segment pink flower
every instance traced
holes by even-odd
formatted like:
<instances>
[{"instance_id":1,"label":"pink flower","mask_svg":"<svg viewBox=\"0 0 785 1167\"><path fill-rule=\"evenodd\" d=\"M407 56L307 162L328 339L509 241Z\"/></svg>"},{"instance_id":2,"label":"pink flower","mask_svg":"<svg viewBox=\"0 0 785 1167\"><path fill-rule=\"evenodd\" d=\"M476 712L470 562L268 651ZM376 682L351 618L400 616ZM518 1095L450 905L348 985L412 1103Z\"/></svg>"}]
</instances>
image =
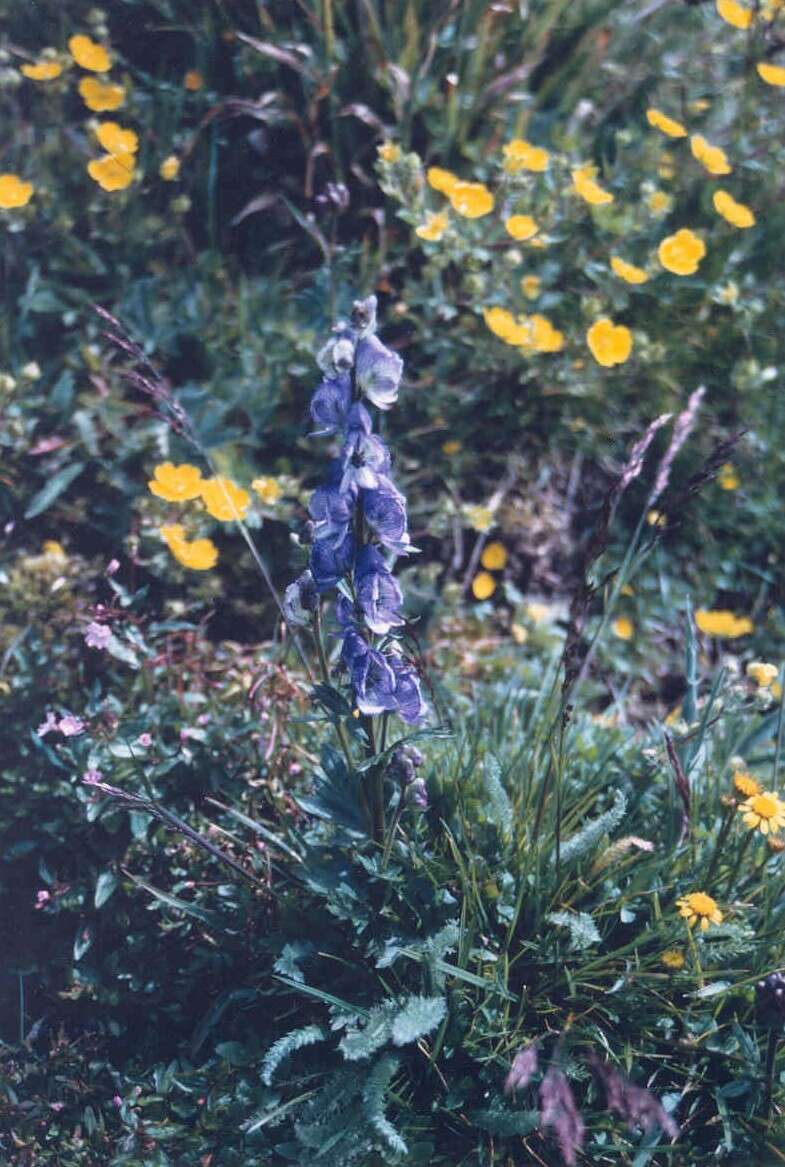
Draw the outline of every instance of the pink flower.
<instances>
[{"instance_id":1,"label":"pink flower","mask_svg":"<svg viewBox=\"0 0 785 1167\"><path fill-rule=\"evenodd\" d=\"M88 626L85 633L85 644L89 647L101 650L105 650L110 642L112 634L109 626L92 621Z\"/></svg>"},{"instance_id":2,"label":"pink flower","mask_svg":"<svg viewBox=\"0 0 785 1167\"><path fill-rule=\"evenodd\" d=\"M57 730L58 726L56 715L51 711L47 711L46 718L44 722L37 728L36 733L40 739L49 733Z\"/></svg>"},{"instance_id":3,"label":"pink flower","mask_svg":"<svg viewBox=\"0 0 785 1167\"><path fill-rule=\"evenodd\" d=\"M35 906L36 910L42 909L51 899L51 893L44 889L37 891L36 898L36 902Z\"/></svg>"},{"instance_id":4,"label":"pink flower","mask_svg":"<svg viewBox=\"0 0 785 1167\"><path fill-rule=\"evenodd\" d=\"M120 567L120 563L116 558L112 558L107 565L105 569L105 573L109 576L116 574Z\"/></svg>"},{"instance_id":5,"label":"pink flower","mask_svg":"<svg viewBox=\"0 0 785 1167\"><path fill-rule=\"evenodd\" d=\"M148 749L153 743L152 736L148 732L144 732L138 736L136 743L144 749Z\"/></svg>"},{"instance_id":6,"label":"pink flower","mask_svg":"<svg viewBox=\"0 0 785 1167\"><path fill-rule=\"evenodd\" d=\"M100 770L90 768L84 774L82 780L83 783L89 785L93 785L103 781L103 775Z\"/></svg>"},{"instance_id":7,"label":"pink flower","mask_svg":"<svg viewBox=\"0 0 785 1167\"><path fill-rule=\"evenodd\" d=\"M62 734L66 737L76 736L84 732L85 728L85 723L78 717L67 713L59 722L57 727Z\"/></svg>"}]
</instances>

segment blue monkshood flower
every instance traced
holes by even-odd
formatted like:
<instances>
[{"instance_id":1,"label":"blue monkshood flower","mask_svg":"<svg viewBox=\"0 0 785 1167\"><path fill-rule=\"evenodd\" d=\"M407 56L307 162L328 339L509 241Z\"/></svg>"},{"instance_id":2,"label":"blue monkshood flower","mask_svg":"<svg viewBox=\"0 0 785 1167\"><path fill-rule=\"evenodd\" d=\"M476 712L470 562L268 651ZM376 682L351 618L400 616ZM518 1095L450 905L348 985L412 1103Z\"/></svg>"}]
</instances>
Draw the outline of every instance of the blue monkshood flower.
<instances>
[{"instance_id":1,"label":"blue monkshood flower","mask_svg":"<svg viewBox=\"0 0 785 1167\"><path fill-rule=\"evenodd\" d=\"M403 368L403 363L400 357L389 349L374 335L368 335L359 340L356 347L355 375L358 387L364 396L380 410L388 410L397 399Z\"/></svg>"},{"instance_id":2,"label":"blue monkshood flower","mask_svg":"<svg viewBox=\"0 0 785 1167\"><path fill-rule=\"evenodd\" d=\"M357 332L344 321L340 321L333 329L331 337L319 351L317 355L317 362L322 371L326 373L328 377L337 377L350 371L354 364L357 340Z\"/></svg>"},{"instance_id":3,"label":"blue monkshood flower","mask_svg":"<svg viewBox=\"0 0 785 1167\"><path fill-rule=\"evenodd\" d=\"M349 669L357 707L363 714L374 715L397 709L397 701L395 693L396 685L396 677L388 657L380 651L371 647L359 633L350 629L345 636L342 651L343 658Z\"/></svg>"},{"instance_id":4,"label":"blue monkshood flower","mask_svg":"<svg viewBox=\"0 0 785 1167\"><path fill-rule=\"evenodd\" d=\"M318 603L318 591L311 571L306 569L297 579L286 587L282 604L285 617L289 623L299 626L304 626L310 622L310 618Z\"/></svg>"},{"instance_id":5,"label":"blue monkshood flower","mask_svg":"<svg viewBox=\"0 0 785 1167\"><path fill-rule=\"evenodd\" d=\"M418 810L427 810L429 805L427 786L424 779L420 778L416 778L407 788L406 793L406 799L408 804Z\"/></svg>"},{"instance_id":6,"label":"blue monkshood flower","mask_svg":"<svg viewBox=\"0 0 785 1167\"><path fill-rule=\"evenodd\" d=\"M355 587L357 599L365 623L372 632L382 635L387 633L393 627L405 623L399 614L403 599L400 586L392 575L380 552L373 545L367 545L358 554L355 569Z\"/></svg>"},{"instance_id":7,"label":"blue monkshood flower","mask_svg":"<svg viewBox=\"0 0 785 1167\"><path fill-rule=\"evenodd\" d=\"M395 675L395 700L397 711L403 720L410 724L414 724L422 719L426 711L426 705L422 695L419 677L410 663L396 654L389 654L388 661Z\"/></svg>"},{"instance_id":8,"label":"blue monkshood flower","mask_svg":"<svg viewBox=\"0 0 785 1167\"><path fill-rule=\"evenodd\" d=\"M341 452L341 463L344 470L339 489L344 492L354 487L374 489L379 486L381 476L389 471L391 462L389 451L384 442L371 432L372 426L371 418L364 406L358 403L352 406L349 416L347 437Z\"/></svg>"},{"instance_id":9,"label":"blue monkshood flower","mask_svg":"<svg viewBox=\"0 0 785 1167\"><path fill-rule=\"evenodd\" d=\"M351 315L351 323L359 339L376 332L377 314L377 299L374 294L364 299L354 302Z\"/></svg>"},{"instance_id":10,"label":"blue monkshood flower","mask_svg":"<svg viewBox=\"0 0 785 1167\"><path fill-rule=\"evenodd\" d=\"M356 491L352 488L346 491L341 490L340 483L343 476L343 467L337 459L331 465L327 483L315 490L309 503L309 512L314 522L313 538L317 541L328 540L335 546L341 545L346 536L353 516Z\"/></svg>"},{"instance_id":11,"label":"blue monkshood flower","mask_svg":"<svg viewBox=\"0 0 785 1167\"><path fill-rule=\"evenodd\" d=\"M407 528L407 518L405 498L388 478L380 476L377 488L363 491L362 496L364 518L372 532L383 546L402 556L416 550L411 544Z\"/></svg>"},{"instance_id":12,"label":"blue monkshood flower","mask_svg":"<svg viewBox=\"0 0 785 1167\"><path fill-rule=\"evenodd\" d=\"M317 427L312 436L328 435L345 428L352 401L351 377L347 372L336 377L325 379L316 390L311 401L310 410L312 418Z\"/></svg>"},{"instance_id":13,"label":"blue monkshood flower","mask_svg":"<svg viewBox=\"0 0 785 1167\"><path fill-rule=\"evenodd\" d=\"M337 545L327 539L317 540L312 544L310 556L310 569L319 593L327 591L336 586L339 581L351 568L354 557L354 536L348 530L342 542Z\"/></svg>"}]
</instances>

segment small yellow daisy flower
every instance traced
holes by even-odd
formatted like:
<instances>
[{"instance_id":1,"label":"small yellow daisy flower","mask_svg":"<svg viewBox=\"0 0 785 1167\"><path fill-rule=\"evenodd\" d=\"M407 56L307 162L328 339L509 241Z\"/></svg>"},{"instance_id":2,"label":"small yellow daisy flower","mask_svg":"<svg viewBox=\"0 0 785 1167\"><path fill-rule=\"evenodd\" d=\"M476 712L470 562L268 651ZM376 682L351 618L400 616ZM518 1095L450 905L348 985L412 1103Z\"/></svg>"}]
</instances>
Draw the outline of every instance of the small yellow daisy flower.
<instances>
[{"instance_id":1,"label":"small yellow daisy flower","mask_svg":"<svg viewBox=\"0 0 785 1167\"><path fill-rule=\"evenodd\" d=\"M706 931L711 923L719 925L723 919L723 915L714 899L706 893L700 892L694 892L686 895L676 901L676 905L682 918L686 920L690 927L694 927L699 924L702 931Z\"/></svg>"},{"instance_id":2,"label":"small yellow daisy flower","mask_svg":"<svg viewBox=\"0 0 785 1167\"><path fill-rule=\"evenodd\" d=\"M740 805L738 809L746 826L751 830L758 830L764 835L775 834L785 826L785 804L775 792L763 791L750 797Z\"/></svg>"},{"instance_id":3,"label":"small yellow daisy flower","mask_svg":"<svg viewBox=\"0 0 785 1167\"><path fill-rule=\"evenodd\" d=\"M733 785L737 793L742 794L746 800L762 793L762 788L756 779L750 774L743 770L737 770L733 776Z\"/></svg>"}]
</instances>

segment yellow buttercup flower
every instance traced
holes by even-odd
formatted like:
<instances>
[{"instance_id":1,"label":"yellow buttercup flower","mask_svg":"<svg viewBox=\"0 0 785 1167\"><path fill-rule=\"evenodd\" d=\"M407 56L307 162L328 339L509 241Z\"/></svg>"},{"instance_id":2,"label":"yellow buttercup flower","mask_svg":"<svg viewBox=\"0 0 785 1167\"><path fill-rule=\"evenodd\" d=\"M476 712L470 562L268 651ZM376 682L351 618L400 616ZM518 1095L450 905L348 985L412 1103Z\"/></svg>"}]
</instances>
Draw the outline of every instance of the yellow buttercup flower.
<instances>
[{"instance_id":1,"label":"yellow buttercup flower","mask_svg":"<svg viewBox=\"0 0 785 1167\"><path fill-rule=\"evenodd\" d=\"M677 971L683 968L685 964L685 958L682 950L672 949L663 952L660 958L662 964L672 971Z\"/></svg>"},{"instance_id":2,"label":"yellow buttercup flower","mask_svg":"<svg viewBox=\"0 0 785 1167\"><path fill-rule=\"evenodd\" d=\"M274 477L266 476L260 476L252 480L251 486L262 502L268 505L272 505L278 501L282 495L283 491L281 485Z\"/></svg>"},{"instance_id":3,"label":"yellow buttercup flower","mask_svg":"<svg viewBox=\"0 0 785 1167\"><path fill-rule=\"evenodd\" d=\"M230 480L222 475L203 481L201 488L201 497L209 514L214 518L223 522L243 519L247 513L251 501L249 493L235 484Z\"/></svg>"},{"instance_id":4,"label":"yellow buttercup flower","mask_svg":"<svg viewBox=\"0 0 785 1167\"><path fill-rule=\"evenodd\" d=\"M93 41L90 37L83 35L75 35L68 40L68 49L75 62L82 68L94 72L103 73L108 71L111 67L111 58L105 47Z\"/></svg>"},{"instance_id":5,"label":"yellow buttercup flower","mask_svg":"<svg viewBox=\"0 0 785 1167\"><path fill-rule=\"evenodd\" d=\"M730 491L737 490L741 482L735 468L732 463L725 463L720 467L717 480L720 487L725 490Z\"/></svg>"},{"instance_id":6,"label":"yellow buttercup flower","mask_svg":"<svg viewBox=\"0 0 785 1167\"><path fill-rule=\"evenodd\" d=\"M633 345L633 339L630 331L625 325L615 325L610 318L601 318L591 325L587 332L586 337L589 348L595 360L604 367L611 367L625 362L630 356Z\"/></svg>"},{"instance_id":7,"label":"yellow buttercup flower","mask_svg":"<svg viewBox=\"0 0 785 1167\"><path fill-rule=\"evenodd\" d=\"M512 174L522 170L534 172L542 172L546 170L549 164L550 156L548 151L541 147L535 146L522 139L514 139L503 147L503 152L505 160L503 165L506 172Z\"/></svg>"},{"instance_id":8,"label":"yellow buttercup flower","mask_svg":"<svg viewBox=\"0 0 785 1167\"><path fill-rule=\"evenodd\" d=\"M766 83L772 86L779 87L785 86L785 66L780 66L762 62L756 65L756 69L761 79Z\"/></svg>"},{"instance_id":9,"label":"yellow buttercup flower","mask_svg":"<svg viewBox=\"0 0 785 1167\"><path fill-rule=\"evenodd\" d=\"M521 289L526 298L532 300L536 299L540 293L541 285L540 277L536 275L523 276L520 282Z\"/></svg>"},{"instance_id":10,"label":"yellow buttercup flower","mask_svg":"<svg viewBox=\"0 0 785 1167\"><path fill-rule=\"evenodd\" d=\"M495 306L483 309L483 317L488 328L498 337L507 343L513 345L523 345L529 336L526 328L509 310Z\"/></svg>"},{"instance_id":11,"label":"yellow buttercup flower","mask_svg":"<svg viewBox=\"0 0 785 1167\"><path fill-rule=\"evenodd\" d=\"M445 169L438 167L430 167L426 173L426 178L429 185L435 190L449 197L452 191L461 181L455 174Z\"/></svg>"},{"instance_id":12,"label":"yellow buttercup flower","mask_svg":"<svg viewBox=\"0 0 785 1167\"><path fill-rule=\"evenodd\" d=\"M628 641L634 636L634 624L628 617L619 617L612 622L612 629L615 635L623 640Z\"/></svg>"},{"instance_id":13,"label":"yellow buttercup flower","mask_svg":"<svg viewBox=\"0 0 785 1167\"><path fill-rule=\"evenodd\" d=\"M87 165L87 170L91 178L105 191L112 192L128 188L134 177L135 158L133 154L124 153L122 154L107 154L97 160L91 160Z\"/></svg>"},{"instance_id":14,"label":"yellow buttercup flower","mask_svg":"<svg viewBox=\"0 0 785 1167\"><path fill-rule=\"evenodd\" d=\"M525 351L533 351L541 353L558 353L564 348L564 334L553 326L550 320L541 314L535 314L527 318L521 317L526 336L522 346Z\"/></svg>"},{"instance_id":15,"label":"yellow buttercup flower","mask_svg":"<svg viewBox=\"0 0 785 1167\"><path fill-rule=\"evenodd\" d=\"M676 903L680 915L685 919L690 927L700 925L701 930L706 931L711 923L718 925L722 923L723 916L715 900L707 894L702 892L694 892L678 899Z\"/></svg>"},{"instance_id":16,"label":"yellow buttercup flower","mask_svg":"<svg viewBox=\"0 0 785 1167\"><path fill-rule=\"evenodd\" d=\"M416 228L415 233L418 237L426 241L435 242L440 241L448 227L449 221L448 216L446 212L442 212L428 215L427 221Z\"/></svg>"},{"instance_id":17,"label":"yellow buttercup flower","mask_svg":"<svg viewBox=\"0 0 785 1167\"><path fill-rule=\"evenodd\" d=\"M457 213L464 217L472 219L485 216L493 210L494 204L494 196L483 183L458 182L452 188L448 196L452 206Z\"/></svg>"},{"instance_id":18,"label":"yellow buttercup flower","mask_svg":"<svg viewBox=\"0 0 785 1167\"><path fill-rule=\"evenodd\" d=\"M676 139L687 136L687 130L681 123L665 114L661 111L655 108L649 108L646 112L647 122L654 128L658 129L668 137Z\"/></svg>"},{"instance_id":19,"label":"yellow buttercup flower","mask_svg":"<svg viewBox=\"0 0 785 1167\"><path fill-rule=\"evenodd\" d=\"M63 70L62 64L57 61L48 59L44 59L32 64L25 63L20 66L20 72L29 79L36 81L46 81L55 79L61 75Z\"/></svg>"},{"instance_id":20,"label":"yellow buttercup flower","mask_svg":"<svg viewBox=\"0 0 785 1167\"><path fill-rule=\"evenodd\" d=\"M747 664L746 669L746 675L756 681L760 688L769 688L778 676L779 670L777 666L768 662L755 661Z\"/></svg>"},{"instance_id":21,"label":"yellow buttercup flower","mask_svg":"<svg viewBox=\"0 0 785 1167\"><path fill-rule=\"evenodd\" d=\"M713 204L716 211L729 223L737 228L744 229L753 227L756 222L756 218L752 210L748 206L736 201L726 190L717 190L713 196Z\"/></svg>"},{"instance_id":22,"label":"yellow buttercup flower","mask_svg":"<svg viewBox=\"0 0 785 1167\"><path fill-rule=\"evenodd\" d=\"M740 805L738 809L746 826L751 830L758 830L764 835L775 834L785 826L785 804L775 792L764 791L750 797Z\"/></svg>"},{"instance_id":23,"label":"yellow buttercup flower","mask_svg":"<svg viewBox=\"0 0 785 1167\"><path fill-rule=\"evenodd\" d=\"M649 278L648 273L643 269L616 256L612 256L610 260L610 265L614 273L627 283L634 285L638 285L647 282Z\"/></svg>"},{"instance_id":24,"label":"yellow buttercup flower","mask_svg":"<svg viewBox=\"0 0 785 1167\"><path fill-rule=\"evenodd\" d=\"M658 255L661 265L672 273L684 276L694 274L706 253L706 247L702 240L691 230L687 228L682 228L674 234L663 239L658 248Z\"/></svg>"},{"instance_id":25,"label":"yellow buttercup flower","mask_svg":"<svg viewBox=\"0 0 785 1167\"><path fill-rule=\"evenodd\" d=\"M139 143L137 134L132 130L123 128L117 123L112 121L100 122L95 131L96 138L107 153L116 155L127 154L133 154L137 152Z\"/></svg>"},{"instance_id":26,"label":"yellow buttercup flower","mask_svg":"<svg viewBox=\"0 0 785 1167\"><path fill-rule=\"evenodd\" d=\"M218 552L212 540L204 538L188 541L185 537L184 527L180 524L172 524L160 527L161 535L175 559L183 566L191 570L208 570L215 566L218 558Z\"/></svg>"},{"instance_id":27,"label":"yellow buttercup flower","mask_svg":"<svg viewBox=\"0 0 785 1167\"><path fill-rule=\"evenodd\" d=\"M95 112L113 111L122 106L125 99L125 90L123 86L103 81L93 77L85 77L80 80L78 90L83 100L89 109Z\"/></svg>"},{"instance_id":28,"label":"yellow buttercup flower","mask_svg":"<svg viewBox=\"0 0 785 1167\"><path fill-rule=\"evenodd\" d=\"M505 220L505 230L515 239L519 241L524 241L533 237L539 231L539 227L533 217L523 214L516 214Z\"/></svg>"},{"instance_id":29,"label":"yellow buttercup flower","mask_svg":"<svg viewBox=\"0 0 785 1167\"><path fill-rule=\"evenodd\" d=\"M693 135L690 139L690 145L692 154L705 168L711 174L716 176L729 174L732 170L725 153L721 147L712 145L701 135Z\"/></svg>"},{"instance_id":30,"label":"yellow buttercup flower","mask_svg":"<svg viewBox=\"0 0 785 1167\"><path fill-rule=\"evenodd\" d=\"M762 789L757 780L751 775L745 771L739 770L734 773L733 778L733 783L735 790L746 798L750 798L761 793Z\"/></svg>"},{"instance_id":31,"label":"yellow buttercup flower","mask_svg":"<svg viewBox=\"0 0 785 1167\"><path fill-rule=\"evenodd\" d=\"M473 594L477 600L482 601L491 597L496 589L496 583L493 577L487 571L480 571L474 578L472 582L472 590Z\"/></svg>"},{"instance_id":32,"label":"yellow buttercup flower","mask_svg":"<svg viewBox=\"0 0 785 1167\"><path fill-rule=\"evenodd\" d=\"M602 187L595 179L597 168L593 166L585 166L572 170L573 188L577 194L589 204L596 206L604 205L614 202L614 195Z\"/></svg>"},{"instance_id":33,"label":"yellow buttercup flower","mask_svg":"<svg viewBox=\"0 0 785 1167\"><path fill-rule=\"evenodd\" d=\"M199 70L194 69L186 71L183 81L184 87L189 91L196 92L202 89L204 85L204 80L203 76Z\"/></svg>"},{"instance_id":34,"label":"yellow buttercup flower","mask_svg":"<svg viewBox=\"0 0 785 1167\"><path fill-rule=\"evenodd\" d=\"M180 160L175 154L167 156L161 163L159 169L159 174L162 179L167 182L176 180L179 174L180 166Z\"/></svg>"},{"instance_id":35,"label":"yellow buttercup flower","mask_svg":"<svg viewBox=\"0 0 785 1167\"><path fill-rule=\"evenodd\" d=\"M399 145L390 141L386 141L377 147L377 152L380 159L387 164L393 164L399 161L401 157L401 149Z\"/></svg>"},{"instance_id":36,"label":"yellow buttercup flower","mask_svg":"<svg viewBox=\"0 0 785 1167\"><path fill-rule=\"evenodd\" d=\"M749 28L753 19L753 12L735 0L716 0L716 8L720 17L729 24L738 29L745 30Z\"/></svg>"},{"instance_id":37,"label":"yellow buttercup flower","mask_svg":"<svg viewBox=\"0 0 785 1167\"><path fill-rule=\"evenodd\" d=\"M503 570L506 565L508 557L507 551L504 545L500 541L495 541L487 544L482 553L480 562L482 567L490 571L498 571Z\"/></svg>"},{"instance_id":38,"label":"yellow buttercup flower","mask_svg":"<svg viewBox=\"0 0 785 1167\"><path fill-rule=\"evenodd\" d=\"M672 196L663 191L657 190L653 190L647 197L647 205L650 211L655 215L659 217L668 214L672 207L673 203Z\"/></svg>"},{"instance_id":39,"label":"yellow buttercup flower","mask_svg":"<svg viewBox=\"0 0 785 1167\"><path fill-rule=\"evenodd\" d=\"M750 634L754 628L753 622L747 617L739 617L729 610L708 610L698 609L695 614L695 621L698 628L706 635L732 639Z\"/></svg>"},{"instance_id":40,"label":"yellow buttercup flower","mask_svg":"<svg viewBox=\"0 0 785 1167\"><path fill-rule=\"evenodd\" d=\"M199 468L187 463L176 465L170 462L163 462L154 468L154 478L148 482L148 488L156 496L169 502L182 502L192 500L201 496L202 488L202 476Z\"/></svg>"},{"instance_id":41,"label":"yellow buttercup flower","mask_svg":"<svg viewBox=\"0 0 785 1167\"><path fill-rule=\"evenodd\" d=\"M2 173L0 177L0 209L15 209L20 208L28 204L34 192L33 184L22 180L18 175L10 173Z\"/></svg>"}]
</instances>

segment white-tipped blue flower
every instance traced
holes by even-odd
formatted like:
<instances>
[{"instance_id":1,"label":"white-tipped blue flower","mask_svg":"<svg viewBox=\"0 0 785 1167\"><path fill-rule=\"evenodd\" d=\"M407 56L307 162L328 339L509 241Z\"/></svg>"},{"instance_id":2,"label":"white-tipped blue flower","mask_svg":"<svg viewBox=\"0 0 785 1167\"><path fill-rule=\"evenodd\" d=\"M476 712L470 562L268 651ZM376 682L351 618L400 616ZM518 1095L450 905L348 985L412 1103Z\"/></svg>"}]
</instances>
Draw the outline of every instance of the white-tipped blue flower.
<instances>
[{"instance_id":1,"label":"white-tipped blue flower","mask_svg":"<svg viewBox=\"0 0 785 1167\"><path fill-rule=\"evenodd\" d=\"M304 626L310 623L311 616L318 603L318 590L311 571L306 569L297 579L287 586L284 593L283 604L284 615L289 623L296 626Z\"/></svg>"},{"instance_id":2,"label":"white-tipped blue flower","mask_svg":"<svg viewBox=\"0 0 785 1167\"><path fill-rule=\"evenodd\" d=\"M397 399L403 368L403 363L400 357L382 344L376 336L368 335L360 340L356 346L355 363L355 375L357 384L362 394L374 405L381 410L388 410Z\"/></svg>"}]
</instances>

